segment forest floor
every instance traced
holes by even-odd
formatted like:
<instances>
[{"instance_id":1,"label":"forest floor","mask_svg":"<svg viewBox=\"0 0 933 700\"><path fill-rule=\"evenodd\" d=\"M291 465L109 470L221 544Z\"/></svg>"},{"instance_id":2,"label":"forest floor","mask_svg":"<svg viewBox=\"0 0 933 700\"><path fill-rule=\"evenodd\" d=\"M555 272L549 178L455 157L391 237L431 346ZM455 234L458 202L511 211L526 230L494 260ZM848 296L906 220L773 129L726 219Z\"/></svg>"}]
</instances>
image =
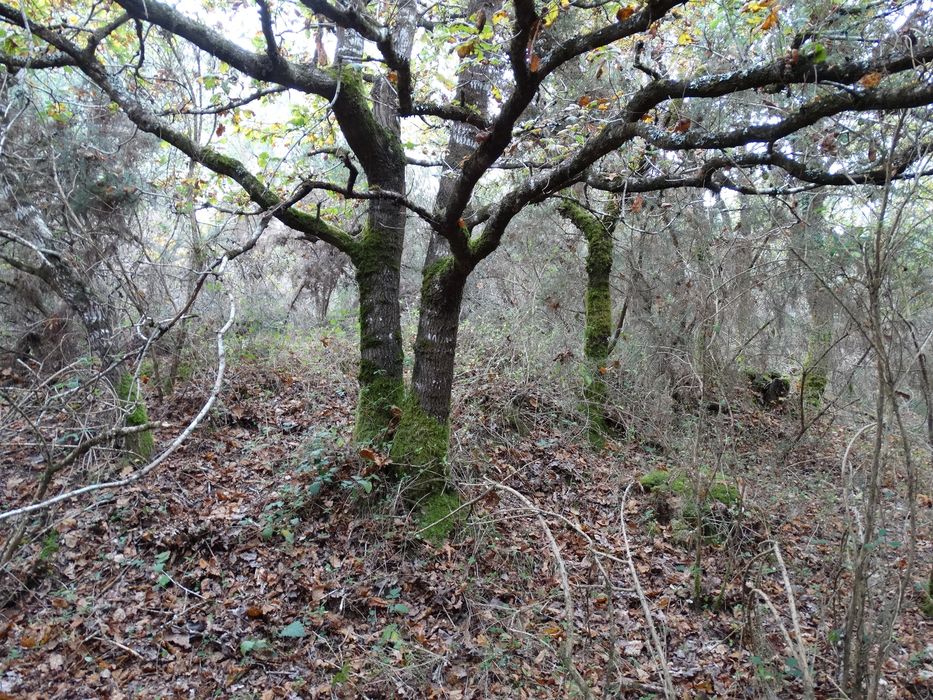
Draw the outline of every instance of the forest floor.
<instances>
[{"instance_id":1,"label":"forest floor","mask_svg":"<svg viewBox=\"0 0 933 700\"><path fill-rule=\"evenodd\" d=\"M796 428L789 411L757 409L750 400L729 416L709 414L710 426L728 421L730 452L742 458L727 474L739 497L704 501L698 597L696 536L683 488L647 492L635 480L658 469L701 476L657 445L632 442L593 452L532 389L514 392L496 377L475 378L454 419L454 468L467 508L446 540L431 543L418 533L424 517L408 512L380 478L380 455L350 448L353 382L337 374L301 372L298 361L273 367L235 364L213 417L155 475L119 492L101 492L57 509L46 533L26 545L0 588L7 606L0 611L0 698L566 698L583 696L563 656L571 633L572 664L593 697L662 698L659 663L628 561L627 550L661 641L677 695L684 698L798 697L800 672L777 622L753 587L769 598L795 639L781 573L769 541L778 540L793 588L803 644L814 658L818 697L841 697L831 677L839 663L838 627L844 616L848 573L841 563L844 522L838 495L839 457L852 431L829 428L820 440L803 440L787 459L775 459ZM882 688L887 697L931 697L933 636L916 591L910 590L897 623ZM39 469L26 446L5 445L0 474L6 506L27 501ZM205 398L194 384L153 410L155 418L183 426ZM923 530L917 571L929 571L933 542ZM508 405L523 415L502 417L495 405ZM565 568L571 600L565 598L560 568ZM544 523L553 535L561 560L554 556ZM929 499L919 503L929 523Z\"/></svg>"}]
</instances>

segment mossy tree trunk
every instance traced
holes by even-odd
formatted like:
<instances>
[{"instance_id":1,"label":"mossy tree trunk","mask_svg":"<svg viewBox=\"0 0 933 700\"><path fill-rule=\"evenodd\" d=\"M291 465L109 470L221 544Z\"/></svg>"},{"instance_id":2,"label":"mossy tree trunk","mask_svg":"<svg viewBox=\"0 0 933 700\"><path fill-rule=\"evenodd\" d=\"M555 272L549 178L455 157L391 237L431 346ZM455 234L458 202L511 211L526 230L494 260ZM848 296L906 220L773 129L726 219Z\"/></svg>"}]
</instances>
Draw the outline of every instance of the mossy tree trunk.
<instances>
[{"instance_id":1,"label":"mossy tree trunk","mask_svg":"<svg viewBox=\"0 0 933 700\"><path fill-rule=\"evenodd\" d=\"M378 442L386 436L393 408L400 405L404 396L403 361L399 297L401 260L407 212L401 204L389 199L374 199L369 202L366 224L359 238L347 252L354 266L359 293L360 346L359 397L355 436L359 442ZM406 192L405 153L401 143L398 99L394 88L385 76L377 78L368 97L359 68L359 56L363 41L354 31L345 30L336 52L345 65L336 69L341 81L340 98L335 101L334 110L349 145L360 160L369 188L401 193ZM396 36L401 56L410 54L415 24L415 4L403 1L400 5Z\"/></svg>"},{"instance_id":2,"label":"mossy tree trunk","mask_svg":"<svg viewBox=\"0 0 933 700\"><path fill-rule=\"evenodd\" d=\"M403 352L401 332L399 295L401 258L404 230L405 212L396 206L384 203L371 206L369 221L353 260L359 292L360 350L359 384L360 390L355 436L361 442L378 441L384 434L391 421L391 407L400 405L403 397Z\"/></svg>"},{"instance_id":3,"label":"mossy tree trunk","mask_svg":"<svg viewBox=\"0 0 933 700\"><path fill-rule=\"evenodd\" d=\"M449 421L460 312L467 272L450 256L444 256L427 265L423 272L420 312L411 390L403 403L401 419L392 445L392 458L410 480L407 496L413 500L442 491L447 482L446 460L449 438Z\"/></svg>"},{"instance_id":4,"label":"mossy tree trunk","mask_svg":"<svg viewBox=\"0 0 933 700\"><path fill-rule=\"evenodd\" d=\"M449 442L451 400L461 306L466 281L474 263L465 250L452 251L447 238L435 229L430 238L423 268L418 330L414 348L414 363L411 388L406 397L400 421L392 446L392 458L409 480L407 495L411 500L422 500L429 512L431 504L455 504L456 495L443 492L448 482L447 454ZM489 92L492 81L489 65L471 60L463 64L459 73L456 90L459 102L481 116L488 112ZM462 163L474 153L480 137L478 127L455 120L450 126L444 163ZM457 168L448 168L442 173L435 202L435 213L444 212L454 197L462 175ZM498 0L469 0L467 14L491 13L500 5Z\"/></svg>"},{"instance_id":5,"label":"mossy tree trunk","mask_svg":"<svg viewBox=\"0 0 933 700\"><path fill-rule=\"evenodd\" d=\"M806 355L802 363L800 394L801 422L805 421L807 409L818 409L822 403L832 363L833 329L836 308L832 293L826 286L826 280L820 277L818 271L822 266L820 256L826 250L820 224L823 220L822 207L825 194L814 194L805 199L805 217L796 227L793 233L796 253L801 260L809 280L805 293L810 312L810 328Z\"/></svg>"},{"instance_id":6,"label":"mossy tree trunk","mask_svg":"<svg viewBox=\"0 0 933 700\"><path fill-rule=\"evenodd\" d=\"M830 292L817 283L807 294L810 309L811 329L808 339L807 354L803 364L801 387L804 408L818 408L822 402L829 375L833 342L833 324L835 317L833 302Z\"/></svg>"},{"instance_id":7,"label":"mossy tree trunk","mask_svg":"<svg viewBox=\"0 0 933 700\"><path fill-rule=\"evenodd\" d=\"M559 212L584 234L587 243L586 266L587 277L585 303L584 355L587 366L587 376L584 391L584 406L587 418L589 440L595 446L600 447L604 444L606 432L606 410L607 388L605 375L613 326L610 280L613 263L613 241L612 232L619 214L614 202L609 214L597 215L575 201L564 198L558 208Z\"/></svg>"}]
</instances>

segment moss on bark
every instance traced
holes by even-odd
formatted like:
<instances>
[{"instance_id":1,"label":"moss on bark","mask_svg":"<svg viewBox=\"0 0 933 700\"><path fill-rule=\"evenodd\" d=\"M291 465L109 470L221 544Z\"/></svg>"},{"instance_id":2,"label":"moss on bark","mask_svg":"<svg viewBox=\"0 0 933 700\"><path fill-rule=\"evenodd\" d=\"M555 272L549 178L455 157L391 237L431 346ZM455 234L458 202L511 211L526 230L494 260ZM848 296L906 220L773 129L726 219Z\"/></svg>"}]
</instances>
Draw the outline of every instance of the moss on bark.
<instances>
[{"instance_id":1,"label":"moss on bark","mask_svg":"<svg viewBox=\"0 0 933 700\"><path fill-rule=\"evenodd\" d=\"M401 405L401 416L390 450L390 456L398 468L401 476L407 480L406 497L410 500L417 500L429 494L442 492L448 482L447 452L449 441L449 423L437 419L429 415L422 409L413 395L407 394Z\"/></svg>"},{"instance_id":2,"label":"moss on bark","mask_svg":"<svg viewBox=\"0 0 933 700\"><path fill-rule=\"evenodd\" d=\"M457 495L448 491L431 494L422 502L419 523L420 529L423 529L422 536L430 542L436 545L441 544L458 525L466 519L466 511L456 511L462 505Z\"/></svg>"},{"instance_id":3,"label":"moss on bark","mask_svg":"<svg viewBox=\"0 0 933 700\"><path fill-rule=\"evenodd\" d=\"M377 377L363 382L361 370L360 389L354 433L354 439L361 443L372 443L381 442L386 435L392 419L392 408L400 404L404 395L404 387L401 379L386 377Z\"/></svg>"},{"instance_id":4,"label":"moss on bark","mask_svg":"<svg viewBox=\"0 0 933 700\"><path fill-rule=\"evenodd\" d=\"M124 422L127 427L143 425L149 422L148 413L138 383L133 375L125 372L120 378L117 388L117 394L120 401L121 410L126 413ZM154 440L151 429L124 436L124 447L130 452L143 459L149 459L154 449Z\"/></svg>"},{"instance_id":5,"label":"moss on bark","mask_svg":"<svg viewBox=\"0 0 933 700\"><path fill-rule=\"evenodd\" d=\"M587 377L584 389L584 408L587 418L589 442L596 448L604 447L607 430L605 412L608 390L604 377L612 328L612 310L610 280L613 261L613 243L610 219L603 220L575 202L566 200L561 202L559 212L583 233L587 243L587 256L586 260L587 282L585 302L584 356L587 363Z\"/></svg>"},{"instance_id":6,"label":"moss on bark","mask_svg":"<svg viewBox=\"0 0 933 700\"><path fill-rule=\"evenodd\" d=\"M385 239L366 225L351 257L355 267L359 293L360 362L358 379L360 386L355 434L356 441L367 443L383 439L392 420L392 408L401 404L404 397L404 386L401 374L403 360L401 346L394 330L379 325L386 312L377 310L378 285L385 282L385 269L398 273L396 258L385 249Z\"/></svg>"}]
</instances>

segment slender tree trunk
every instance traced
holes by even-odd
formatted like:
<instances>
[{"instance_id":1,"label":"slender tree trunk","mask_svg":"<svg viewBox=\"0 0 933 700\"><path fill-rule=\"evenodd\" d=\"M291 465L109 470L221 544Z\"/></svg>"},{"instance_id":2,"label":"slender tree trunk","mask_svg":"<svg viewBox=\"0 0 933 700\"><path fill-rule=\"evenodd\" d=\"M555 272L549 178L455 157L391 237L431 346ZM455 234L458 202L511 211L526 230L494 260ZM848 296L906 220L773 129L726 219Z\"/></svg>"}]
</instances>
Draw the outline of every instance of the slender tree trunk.
<instances>
[{"instance_id":1,"label":"slender tree trunk","mask_svg":"<svg viewBox=\"0 0 933 700\"><path fill-rule=\"evenodd\" d=\"M404 403L400 424L393 443L392 458L410 480L409 497L413 499L441 491L447 483L446 459L449 437L449 421L460 312L467 273L456 264L452 257L446 255L428 266L423 273L422 293L411 390Z\"/></svg>"},{"instance_id":2,"label":"slender tree trunk","mask_svg":"<svg viewBox=\"0 0 933 700\"><path fill-rule=\"evenodd\" d=\"M359 374L360 392L355 435L358 442L377 441L383 438L392 420L392 408L401 404L404 395L403 374L403 352L401 332L399 295L401 257L406 213L398 206L385 202L377 202L371 206L369 219L354 259L359 295L360 344L360 367Z\"/></svg>"},{"instance_id":3,"label":"slender tree trunk","mask_svg":"<svg viewBox=\"0 0 933 700\"><path fill-rule=\"evenodd\" d=\"M807 295L811 320L811 328L808 340L807 354L803 366L803 373L801 388L804 408L818 408L822 402L828 380L831 363L831 353L833 341L833 324L835 317L835 305L830 292L824 288L820 282L815 280Z\"/></svg>"},{"instance_id":4,"label":"slender tree trunk","mask_svg":"<svg viewBox=\"0 0 933 700\"><path fill-rule=\"evenodd\" d=\"M613 243L612 232L615 222L615 213L600 218L576 202L565 200L559 205L559 212L584 234L587 244L586 268L587 276L585 303L584 355L587 367L587 377L584 392L584 406L587 418L589 440L595 447L602 447L605 441L607 385L604 377L613 327L610 281L613 262Z\"/></svg>"}]
</instances>

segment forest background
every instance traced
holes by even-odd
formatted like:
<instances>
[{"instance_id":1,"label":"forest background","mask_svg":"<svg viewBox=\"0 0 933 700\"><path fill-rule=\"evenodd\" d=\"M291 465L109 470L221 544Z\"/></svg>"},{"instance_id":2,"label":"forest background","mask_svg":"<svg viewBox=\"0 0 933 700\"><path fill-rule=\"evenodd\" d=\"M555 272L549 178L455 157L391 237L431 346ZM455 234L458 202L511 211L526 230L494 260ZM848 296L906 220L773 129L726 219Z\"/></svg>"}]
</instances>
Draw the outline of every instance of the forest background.
<instances>
[{"instance_id":1,"label":"forest background","mask_svg":"<svg viewBox=\"0 0 933 700\"><path fill-rule=\"evenodd\" d=\"M933 22L927 2L556 1L433 5L402 2L40 2L0 3L0 302L3 566L0 694L11 696L219 694L234 697L924 697L933 673L930 467L933 436L930 189Z\"/></svg>"}]
</instances>

